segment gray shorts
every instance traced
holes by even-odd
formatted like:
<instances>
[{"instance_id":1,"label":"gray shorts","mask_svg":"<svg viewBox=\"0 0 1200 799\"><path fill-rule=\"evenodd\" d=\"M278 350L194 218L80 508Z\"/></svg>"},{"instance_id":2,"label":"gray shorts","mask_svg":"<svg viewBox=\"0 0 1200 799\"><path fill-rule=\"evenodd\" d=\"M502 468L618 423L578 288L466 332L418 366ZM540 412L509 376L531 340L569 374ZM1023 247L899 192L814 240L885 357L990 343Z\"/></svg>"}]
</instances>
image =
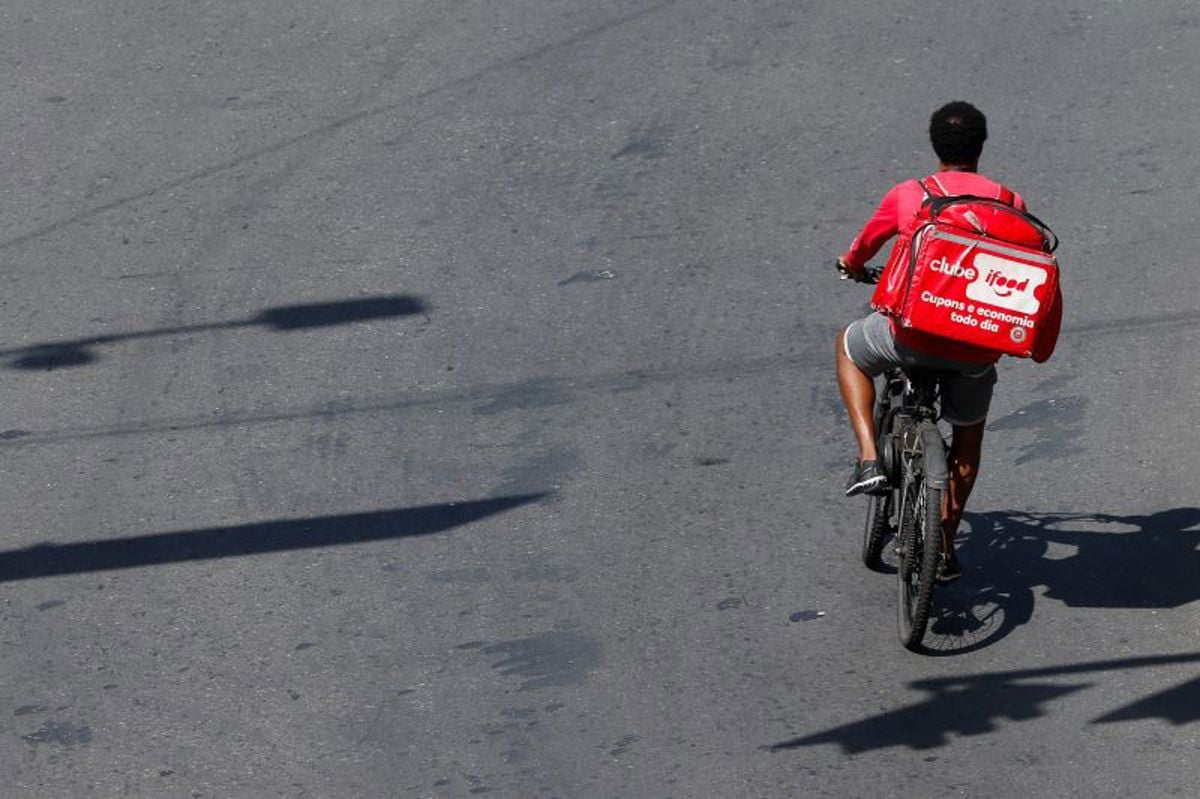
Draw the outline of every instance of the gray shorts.
<instances>
[{"instance_id":1,"label":"gray shorts","mask_svg":"<svg viewBox=\"0 0 1200 799\"><path fill-rule=\"evenodd\" d=\"M916 366L958 372L956 376L943 378L941 392L942 417L953 426L967 426L981 422L986 419L997 377L995 366L951 360L918 352L896 341L889 320L881 314L874 313L852 323L845 331L844 345L847 356L867 375L875 378L889 368Z\"/></svg>"}]
</instances>

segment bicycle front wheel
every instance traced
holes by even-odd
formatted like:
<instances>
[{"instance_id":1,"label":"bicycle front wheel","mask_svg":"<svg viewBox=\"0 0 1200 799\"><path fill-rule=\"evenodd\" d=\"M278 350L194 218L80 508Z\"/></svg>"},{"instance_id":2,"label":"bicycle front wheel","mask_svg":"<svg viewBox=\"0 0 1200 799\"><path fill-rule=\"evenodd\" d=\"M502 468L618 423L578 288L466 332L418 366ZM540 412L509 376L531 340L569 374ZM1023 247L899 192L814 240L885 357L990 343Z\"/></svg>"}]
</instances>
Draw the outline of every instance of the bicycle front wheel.
<instances>
[{"instance_id":1,"label":"bicycle front wheel","mask_svg":"<svg viewBox=\"0 0 1200 799\"><path fill-rule=\"evenodd\" d=\"M891 517L895 513L898 503L896 490L889 490L884 496L868 495L868 506L862 541L862 561L868 568L878 571L883 567L881 556L887 534L895 531L891 524ZM874 410L874 424L877 436L878 457L886 475L891 476L890 454L893 448L888 445L895 435L895 419L890 411L894 402L900 398L896 376L889 373L878 395Z\"/></svg>"},{"instance_id":2,"label":"bicycle front wheel","mask_svg":"<svg viewBox=\"0 0 1200 799\"><path fill-rule=\"evenodd\" d=\"M899 594L898 611L899 633L902 644L909 650L918 651L928 623L932 602L932 595L941 548L941 516L943 489L928 487L922 475L910 475L905 478L898 564L898 582Z\"/></svg>"},{"instance_id":3,"label":"bicycle front wheel","mask_svg":"<svg viewBox=\"0 0 1200 799\"><path fill-rule=\"evenodd\" d=\"M885 537L890 528L890 518L893 506L893 492L889 491L885 496L868 495L868 507L863 536L862 555L863 563L872 570L880 570L882 566L881 554L883 549Z\"/></svg>"}]
</instances>

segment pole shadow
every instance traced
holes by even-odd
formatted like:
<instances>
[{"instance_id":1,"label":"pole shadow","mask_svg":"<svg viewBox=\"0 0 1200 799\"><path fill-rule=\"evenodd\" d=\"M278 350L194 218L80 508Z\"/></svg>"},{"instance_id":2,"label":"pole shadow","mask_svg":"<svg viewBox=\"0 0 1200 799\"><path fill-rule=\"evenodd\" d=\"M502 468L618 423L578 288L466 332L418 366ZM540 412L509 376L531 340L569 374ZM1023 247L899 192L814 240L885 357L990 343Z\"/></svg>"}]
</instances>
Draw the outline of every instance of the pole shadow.
<instances>
[{"instance_id":1,"label":"pole shadow","mask_svg":"<svg viewBox=\"0 0 1200 799\"><path fill-rule=\"evenodd\" d=\"M134 340L176 335L185 335L217 330L261 327L277 332L291 332L384 319L404 317L429 313L428 305L422 298L412 295L385 295L356 299L280 306L266 309L248 319L206 324L189 325L88 337L59 342L40 343L23 347L0 349L0 358L9 359L9 367L20 370L46 370L87 365L99 360L95 350L99 346Z\"/></svg>"},{"instance_id":2,"label":"pole shadow","mask_svg":"<svg viewBox=\"0 0 1200 799\"><path fill-rule=\"evenodd\" d=\"M327 547L429 535L442 532L547 498L548 493L532 493L471 501L301 519L272 521L227 527L218 527L64 544L42 544L23 549L0 552L0 583L64 575L236 557L311 548Z\"/></svg>"}]
</instances>

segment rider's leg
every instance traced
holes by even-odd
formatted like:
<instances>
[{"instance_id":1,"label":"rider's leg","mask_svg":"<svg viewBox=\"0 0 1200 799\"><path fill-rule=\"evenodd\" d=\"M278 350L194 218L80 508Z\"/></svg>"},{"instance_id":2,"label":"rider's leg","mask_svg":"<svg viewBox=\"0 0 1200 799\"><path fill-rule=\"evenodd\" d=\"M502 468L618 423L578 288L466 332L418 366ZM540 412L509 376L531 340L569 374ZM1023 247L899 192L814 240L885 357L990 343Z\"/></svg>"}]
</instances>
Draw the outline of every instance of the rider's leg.
<instances>
[{"instance_id":1,"label":"rider's leg","mask_svg":"<svg viewBox=\"0 0 1200 799\"><path fill-rule=\"evenodd\" d=\"M847 409L850 421L857 443L860 461L870 461L877 460L874 420L875 385L873 379L859 368L847 354L845 343L846 332L844 329L837 339L836 351L838 383L842 399Z\"/></svg>"},{"instance_id":2,"label":"rider's leg","mask_svg":"<svg viewBox=\"0 0 1200 799\"><path fill-rule=\"evenodd\" d=\"M954 540L968 499L976 480L980 463L985 424L997 377L995 366L990 366L980 372L972 373L965 371L958 376L942 380L941 397L943 418L953 426L953 435L949 455L949 484L943 511L943 551L949 561L954 562Z\"/></svg>"},{"instance_id":3,"label":"rider's leg","mask_svg":"<svg viewBox=\"0 0 1200 799\"><path fill-rule=\"evenodd\" d=\"M974 485L980 464L985 421L966 426L954 426L949 458L949 486L943 508L943 553L953 554L956 533L962 517L965 505Z\"/></svg>"}]
</instances>

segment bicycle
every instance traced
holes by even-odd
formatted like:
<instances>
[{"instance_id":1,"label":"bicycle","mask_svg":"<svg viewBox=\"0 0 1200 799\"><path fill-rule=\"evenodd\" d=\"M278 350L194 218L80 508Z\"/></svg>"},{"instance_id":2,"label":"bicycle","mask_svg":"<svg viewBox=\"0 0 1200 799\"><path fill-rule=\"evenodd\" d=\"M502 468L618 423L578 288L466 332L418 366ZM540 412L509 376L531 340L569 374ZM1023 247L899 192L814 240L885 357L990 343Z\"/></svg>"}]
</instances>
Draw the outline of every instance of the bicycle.
<instances>
[{"instance_id":1,"label":"bicycle","mask_svg":"<svg viewBox=\"0 0 1200 799\"><path fill-rule=\"evenodd\" d=\"M874 413L879 466L888 479L888 492L870 496L862 541L862 560L870 569L881 570L885 538L890 532L895 538L898 584L898 629L901 642L908 650L919 651L931 614L933 591L942 550L942 511L949 478L947 443L938 427L938 389L941 372L927 368L890 369L884 373L882 390L878 391ZM877 282L882 269L869 267L862 282Z\"/></svg>"}]
</instances>

